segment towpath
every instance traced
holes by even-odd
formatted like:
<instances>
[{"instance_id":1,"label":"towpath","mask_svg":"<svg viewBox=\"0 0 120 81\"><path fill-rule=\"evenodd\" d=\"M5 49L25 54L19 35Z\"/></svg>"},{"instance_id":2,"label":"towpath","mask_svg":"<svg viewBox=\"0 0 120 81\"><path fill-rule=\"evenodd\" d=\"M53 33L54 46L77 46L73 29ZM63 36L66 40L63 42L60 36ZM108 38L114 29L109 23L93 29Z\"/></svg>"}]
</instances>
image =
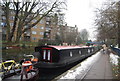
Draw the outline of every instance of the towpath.
<instances>
[{"instance_id":1,"label":"towpath","mask_svg":"<svg viewBox=\"0 0 120 81\"><path fill-rule=\"evenodd\" d=\"M113 79L112 72L111 63L110 65L109 56L108 54L101 54L101 56L95 63L87 74L84 78L85 79Z\"/></svg>"}]
</instances>

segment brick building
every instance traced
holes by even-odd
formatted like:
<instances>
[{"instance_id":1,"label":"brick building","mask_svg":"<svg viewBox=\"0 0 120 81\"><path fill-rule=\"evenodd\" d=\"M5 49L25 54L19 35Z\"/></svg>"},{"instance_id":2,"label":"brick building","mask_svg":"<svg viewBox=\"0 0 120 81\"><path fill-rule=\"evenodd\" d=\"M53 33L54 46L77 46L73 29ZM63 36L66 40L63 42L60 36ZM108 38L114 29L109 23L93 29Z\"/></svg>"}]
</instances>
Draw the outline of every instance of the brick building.
<instances>
[{"instance_id":1,"label":"brick building","mask_svg":"<svg viewBox=\"0 0 120 81\"><path fill-rule=\"evenodd\" d=\"M65 26L63 19L64 21L64 14L55 14L51 16L47 16L45 17L33 27L27 31L25 32L24 33L21 37L20 40L23 41L38 42L40 40L44 39L51 40L55 40L57 34L61 35L61 39L64 40L65 40L66 37L68 32L74 32L72 31L77 32L78 32L77 27L73 27L67 26L67 23ZM1 18L2 20L1 24L2 28L2 36L3 38L1 39L6 40L7 35L6 28L6 19L4 14L2 14L2 18ZM14 20L14 15L16 14L12 11L14 10L11 10L9 19L11 28L12 28ZM33 23L37 21L37 19L33 19L31 23ZM25 27L29 27L29 24L25 26ZM14 36L16 36L16 32L15 30ZM14 38L11 40L15 41L16 39ZM38 17L36 18L39 18L41 17L41 15Z\"/></svg>"},{"instance_id":2,"label":"brick building","mask_svg":"<svg viewBox=\"0 0 120 81\"><path fill-rule=\"evenodd\" d=\"M57 20L52 20L56 18L49 16L47 16L45 17L38 23L33 27L27 31L25 32L24 33L21 37L20 39L21 41L25 41L38 42L40 40L41 40L45 38L51 40L49 39L53 39L54 41L55 36L56 35L54 35L56 30L55 30L57 26ZM2 23L1 21L2 33L2 38L3 36L2 40L6 40L7 35L6 24L6 19L4 13L3 13L1 17L2 21L1 19ZM15 14L12 10L11 10L10 14L11 12L9 19L10 23L10 27L12 28L14 20L14 16ZM37 19L33 19L31 23L33 23L37 21ZM15 41L16 40L13 36L13 39L11 40ZM15 30L14 37L15 35L16 37L16 32ZM29 26L29 24L26 26L24 27L27 27ZM41 14L39 17L36 18L40 18Z\"/></svg>"}]
</instances>

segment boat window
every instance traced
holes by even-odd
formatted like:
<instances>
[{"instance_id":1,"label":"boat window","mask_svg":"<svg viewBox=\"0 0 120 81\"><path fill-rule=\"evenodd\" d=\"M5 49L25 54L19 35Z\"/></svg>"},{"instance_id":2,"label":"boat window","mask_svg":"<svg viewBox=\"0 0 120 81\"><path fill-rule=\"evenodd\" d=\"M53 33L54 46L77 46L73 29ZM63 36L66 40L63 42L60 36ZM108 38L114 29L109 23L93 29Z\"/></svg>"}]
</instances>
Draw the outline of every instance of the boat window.
<instances>
[{"instance_id":1,"label":"boat window","mask_svg":"<svg viewBox=\"0 0 120 81\"><path fill-rule=\"evenodd\" d=\"M81 54L81 51L79 51L79 54Z\"/></svg>"},{"instance_id":2,"label":"boat window","mask_svg":"<svg viewBox=\"0 0 120 81\"><path fill-rule=\"evenodd\" d=\"M72 52L70 52L70 56L72 57Z\"/></svg>"},{"instance_id":3,"label":"boat window","mask_svg":"<svg viewBox=\"0 0 120 81\"><path fill-rule=\"evenodd\" d=\"M50 50L48 50L48 60L50 60Z\"/></svg>"},{"instance_id":4,"label":"boat window","mask_svg":"<svg viewBox=\"0 0 120 81\"><path fill-rule=\"evenodd\" d=\"M95 49L92 49L92 53L94 50Z\"/></svg>"},{"instance_id":5,"label":"boat window","mask_svg":"<svg viewBox=\"0 0 120 81\"><path fill-rule=\"evenodd\" d=\"M90 53L90 49L88 49L88 53Z\"/></svg>"},{"instance_id":6,"label":"boat window","mask_svg":"<svg viewBox=\"0 0 120 81\"><path fill-rule=\"evenodd\" d=\"M43 50L43 59L46 59L46 50Z\"/></svg>"}]
</instances>

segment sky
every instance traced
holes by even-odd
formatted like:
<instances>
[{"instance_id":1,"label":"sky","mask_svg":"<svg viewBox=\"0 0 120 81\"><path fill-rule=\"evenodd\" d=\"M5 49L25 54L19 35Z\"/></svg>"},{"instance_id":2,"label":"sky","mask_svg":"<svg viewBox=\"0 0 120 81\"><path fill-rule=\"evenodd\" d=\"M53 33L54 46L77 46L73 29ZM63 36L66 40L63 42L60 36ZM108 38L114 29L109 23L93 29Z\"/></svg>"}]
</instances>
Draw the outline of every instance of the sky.
<instances>
[{"instance_id":1,"label":"sky","mask_svg":"<svg viewBox=\"0 0 120 81\"><path fill-rule=\"evenodd\" d=\"M95 14L96 8L101 8L102 4L106 1L108 0L68 0L67 3L67 9L65 17L65 21L67 22L68 26L73 26L73 28L76 24L77 26L79 31L81 31L83 29L87 29L87 32L88 30L90 36L89 39L94 40L92 39L96 39L95 38L96 33L94 32L95 30L94 22L96 13Z\"/></svg>"}]
</instances>

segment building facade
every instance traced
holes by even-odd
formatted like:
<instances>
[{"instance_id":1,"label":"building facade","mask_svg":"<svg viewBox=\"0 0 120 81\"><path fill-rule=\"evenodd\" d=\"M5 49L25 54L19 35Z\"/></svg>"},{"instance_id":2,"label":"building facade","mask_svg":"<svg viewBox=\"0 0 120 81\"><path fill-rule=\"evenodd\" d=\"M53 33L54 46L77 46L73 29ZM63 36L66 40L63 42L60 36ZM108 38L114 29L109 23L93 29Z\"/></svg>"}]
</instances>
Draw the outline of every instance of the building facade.
<instances>
[{"instance_id":1,"label":"building facade","mask_svg":"<svg viewBox=\"0 0 120 81\"><path fill-rule=\"evenodd\" d=\"M50 16L47 16L45 17L36 24L35 26L28 30L23 33L20 39L22 41L39 42L37 41L44 39L52 40L50 39L54 40L55 36L55 34L54 36L56 29L57 31L56 26L57 28L57 22L56 24L57 20L56 19L54 23L54 19L53 21L54 18ZM1 22L1 26L3 31L2 32L2 38L3 36L2 40L6 40L7 36L7 30L6 26L7 26L6 22L6 18L4 13L0 14L2 15L1 18L2 19ZM10 25L11 30L14 24L14 19L15 13L11 10L9 18L10 24ZM37 21L41 16L41 15L35 19L33 19L31 23L33 23ZM14 36L12 40L13 41L15 41L17 31L15 31ZM24 28L29 27L29 24L24 27ZM1 11L3 11L2 9Z\"/></svg>"},{"instance_id":2,"label":"building facade","mask_svg":"<svg viewBox=\"0 0 120 81\"><path fill-rule=\"evenodd\" d=\"M64 41L63 42L67 40L67 37L70 32L78 32L78 30L76 26L75 27L67 26L68 25L64 23L64 14L55 14L51 16L47 16L45 17L36 24L35 26L28 30L23 33L20 39L22 41L39 42L37 41L45 39L48 40L56 40L56 36L60 36L60 39ZM1 39L6 40L7 36L7 32L6 27L7 26L6 21L5 15L4 13L0 14L2 15L1 18L2 16L1 20L2 19L1 25L2 29L2 36L3 38ZM11 10L9 18L10 23L10 27L12 28L14 24L14 22L15 14L13 10ZM31 24L37 21L41 16L41 15L35 19L32 20ZM15 38L17 31L15 31L14 36L15 37L11 40L15 41L16 40ZM29 24L24 27L24 28L29 27Z\"/></svg>"}]
</instances>

